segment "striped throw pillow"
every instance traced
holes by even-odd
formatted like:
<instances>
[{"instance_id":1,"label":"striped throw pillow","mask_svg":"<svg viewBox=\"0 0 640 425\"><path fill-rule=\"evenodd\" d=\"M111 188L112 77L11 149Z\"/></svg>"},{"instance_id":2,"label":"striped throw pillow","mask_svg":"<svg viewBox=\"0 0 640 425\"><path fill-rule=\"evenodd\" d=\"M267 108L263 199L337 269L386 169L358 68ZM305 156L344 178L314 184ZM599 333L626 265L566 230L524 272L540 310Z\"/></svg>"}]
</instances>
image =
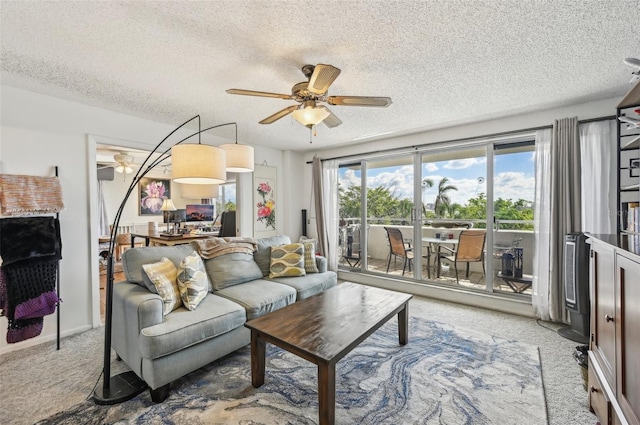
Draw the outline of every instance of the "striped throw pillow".
<instances>
[{"instance_id":1,"label":"striped throw pillow","mask_svg":"<svg viewBox=\"0 0 640 425\"><path fill-rule=\"evenodd\" d=\"M156 288L157 291L163 301L163 314L165 316L182 305L179 290L177 283L177 270L173 262L164 256L160 261L156 263L146 264L142 265L142 268Z\"/></svg>"},{"instance_id":2,"label":"striped throw pillow","mask_svg":"<svg viewBox=\"0 0 640 425\"><path fill-rule=\"evenodd\" d=\"M278 246L273 246L271 249L270 278L279 277L285 277L302 276L306 275L305 266L304 249L304 245L300 243L295 243Z\"/></svg>"},{"instance_id":3,"label":"striped throw pillow","mask_svg":"<svg viewBox=\"0 0 640 425\"><path fill-rule=\"evenodd\" d=\"M315 241L306 241L303 243L304 247L304 259L305 269L306 273L319 273L316 262L315 247Z\"/></svg>"}]
</instances>

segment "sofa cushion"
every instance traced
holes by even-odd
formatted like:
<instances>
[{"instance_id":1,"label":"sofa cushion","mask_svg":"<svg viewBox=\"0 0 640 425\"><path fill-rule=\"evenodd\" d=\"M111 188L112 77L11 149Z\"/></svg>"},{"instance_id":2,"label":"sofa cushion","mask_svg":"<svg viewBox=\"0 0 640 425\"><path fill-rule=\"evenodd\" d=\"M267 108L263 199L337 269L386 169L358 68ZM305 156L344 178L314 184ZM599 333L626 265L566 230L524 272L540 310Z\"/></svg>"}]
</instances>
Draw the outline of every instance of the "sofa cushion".
<instances>
[{"instance_id":1,"label":"sofa cushion","mask_svg":"<svg viewBox=\"0 0 640 425\"><path fill-rule=\"evenodd\" d=\"M277 246L291 243L289 236L283 235L278 235L270 237L258 239L257 249L253 257L261 270L264 277L268 276L270 272L271 256L271 246Z\"/></svg>"},{"instance_id":2,"label":"sofa cushion","mask_svg":"<svg viewBox=\"0 0 640 425\"><path fill-rule=\"evenodd\" d=\"M269 278L277 277L298 276L304 276L306 273L305 268L304 245L299 243L277 246L271 247L271 261Z\"/></svg>"},{"instance_id":3,"label":"sofa cushion","mask_svg":"<svg viewBox=\"0 0 640 425\"><path fill-rule=\"evenodd\" d=\"M168 259L163 257L159 262L141 265L144 271L155 287L157 292L163 300L163 313L165 316L177 308L182 304L180 293L177 283L177 270L174 264Z\"/></svg>"},{"instance_id":4,"label":"sofa cushion","mask_svg":"<svg viewBox=\"0 0 640 425\"><path fill-rule=\"evenodd\" d=\"M185 307L189 310L195 310L199 303L204 299L208 292L210 284L205 268L204 264L198 253L194 251L182 260L179 266L177 276L177 282L181 299Z\"/></svg>"},{"instance_id":5,"label":"sofa cushion","mask_svg":"<svg viewBox=\"0 0 640 425\"><path fill-rule=\"evenodd\" d=\"M127 281L138 284L142 286L147 287L143 282L143 276L146 276L142 269L142 265L157 262L165 257L172 261L177 268L181 260L192 252L193 248L187 244L182 244L169 247L139 247L126 250L122 255L123 270ZM153 291L150 287L149 290Z\"/></svg>"},{"instance_id":6,"label":"sofa cushion","mask_svg":"<svg viewBox=\"0 0 640 425\"><path fill-rule=\"evenodd\" d=\"M318 273L319 271L317 267L316 260L315 261L316 252L315 248L316 244L314 240L306 240L302 242L304 246L304 265L306 273Z\"/></svg>"},{"instance_id":7,"label":"sofa cushion","mask_svg":"<svg viewBox=\"0 0 640 425\"><path fill-rule=\"evenodd\" d=\"M296 277L273 278L269 280L285 285L289 286L296 290L297 296L296 300L299 301L301 300L322 292L336 285L337 283L337 276L335 272L329 271L330 272L307 274L306 276Z\"/></svg>"},{"instance_id":8,"label":"sofa cushion","mask_svg":"<svg viewBox=\"0 0 640 425\"><path fill-rule=\"evenodd\" d=\"M294 288L283 284L260 279L238 285L226 288L216 292L215 294L224 297L241 305L246 309L247 320L251 320L258 317L286 306L292 304L296 301L296 292Z\"/></svg>"},{"instance_id":9,"label":"sofa cushion","mask_svg":"<svg viewBox=\"0 0 640 425\"><path fill-rule=\"evenodd\" d=\"M205 266L208 275L212 283L213 290L220 290L235 285L257 279L262 278L262 272L255 261L253 255L242 253L232 253L205 260Z\"/></svg>"},{"instance_id":10,"label":"sofa cushion","mask_svg":"<svg viewBox=\"0 0 640 425\"><path fill-rule=\"evenodd\" d=\"M167 315L162 323L147 327L141 330L139 341L139 348L144 358L155 359L181 350L230 331L238 327L243 326L246 320L245 308L225 298L210 294L200 302L200 306L194 311L190 311L182 307Z\"/></svg>"}]
</instances>

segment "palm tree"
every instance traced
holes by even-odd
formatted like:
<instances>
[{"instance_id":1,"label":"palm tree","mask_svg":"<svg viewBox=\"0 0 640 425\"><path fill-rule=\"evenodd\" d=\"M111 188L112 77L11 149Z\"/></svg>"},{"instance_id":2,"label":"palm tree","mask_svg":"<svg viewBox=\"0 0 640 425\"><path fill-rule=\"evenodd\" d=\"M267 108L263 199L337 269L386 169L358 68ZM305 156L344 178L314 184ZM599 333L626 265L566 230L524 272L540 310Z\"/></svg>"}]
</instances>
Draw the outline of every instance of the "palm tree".
<instances>
[{"instance_id":1,"label":"palm tree","mask_svg":"<svg viewBox=\"0 0 640 425\"><path fill-rule=\"evenodd\" d=\"M443 217L447 212L451 203L451 199L446 193L453 190L457 191L459 189L457 187L448 184L449 180L447 177L443 177L440 181L438 185L438 194L435 201L434 210L438 217Z\"/></svg>"},{"instance_id":2,"label":"palm tree","mask_svg":"<svg viewBox=\"0 0 640 425\"><path fill-rule=\"evenodd\" d=\"M422 180L421 186L423 191L426 189L433 187L434 183L433 179L426 178ZM426 208L423 201L422 206L423 217L427 216L426 212ZM423 196L423 200L424 202L424 198Z\"/></svg>"}]
</instances>

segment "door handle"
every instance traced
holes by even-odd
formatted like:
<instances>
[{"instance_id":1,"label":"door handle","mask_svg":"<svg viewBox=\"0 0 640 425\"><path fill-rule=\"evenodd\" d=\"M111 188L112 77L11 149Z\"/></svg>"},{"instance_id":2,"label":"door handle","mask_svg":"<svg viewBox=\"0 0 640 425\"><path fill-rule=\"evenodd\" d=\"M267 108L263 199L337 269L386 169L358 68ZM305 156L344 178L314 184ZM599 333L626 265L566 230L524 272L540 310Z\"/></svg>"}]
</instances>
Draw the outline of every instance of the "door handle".
<instances>
[{"instance_id":1,"label":"door handle","mask_svg":"<svg viewBox=\"0 0 640 425\"><path fill-rule=\"evenodd\" d=\"M612 322L614 321L614 317L610 316L607 314L605 314L605 321L608 322Z\"/></svg>"}]
</instances>

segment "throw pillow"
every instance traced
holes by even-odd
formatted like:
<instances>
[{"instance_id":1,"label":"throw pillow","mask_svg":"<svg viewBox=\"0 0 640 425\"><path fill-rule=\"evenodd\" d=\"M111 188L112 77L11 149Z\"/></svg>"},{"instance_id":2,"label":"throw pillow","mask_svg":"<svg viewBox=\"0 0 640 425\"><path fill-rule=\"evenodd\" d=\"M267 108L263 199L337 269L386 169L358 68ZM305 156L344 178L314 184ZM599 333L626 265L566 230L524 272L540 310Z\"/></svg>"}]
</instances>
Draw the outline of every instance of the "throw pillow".
<instances>
[{"instance_id":1,"label":"throw pillow","mask_svg":"<svg viewBox=\"0 0 640 425\"><path fill-rule=\"evenodd\" d=\"M179 291L176 280L177 276L177 270L174 264L164 256L160 261L155 263L141 265L144 271L154 285L163 302L163 315L166 315L177 308L182 304Z\"/></svg>"},{"instance_id":2,"label":"throw pillow","mask_svg":"<svg viewBox=\"0 0 640 425\"><path fill-rule=\"evenodd\" d=\"M306 273L318 273L319 271L316 264L315 244L313 240L312 242L308 240L303 243L304 247L304 261L305 269Z\"/></svg>"},{"instance_id":3,"label":"throw pillow","mask_svg":"<svg viewBox=\"0 0 640 425\"><path fill-rule=\"evenodd\" d=\"M284 234L270 237L258 239L258 245L257 249L254 253L254 258L262 273L266 278L270 273L271 247L281 245L290 244L291 242L290 238Z\"/></svg>"},{"instance_id":4,"label":"throw pillow","mask_svg":"<svg viewBox=\"0 0 640 425\"><path fill-rule=\"evenodd\" d=\"M181 299L185 307L189 310L193 311L204 298L207 294L209 286L209 281L205 269L204 264L198 253L194 251L180 262L177 275L177 282Z\"/></svg>"},{"instance_id":5,"label":"throw pillow","mask_svg":"<svg viewBox=\"0 0 640 425\"><path fill-rule=\"evenodd\" d=\"M271 258L269 278L279 277L306 276L304 256L304 245L299 243L293 243L284 245L271 247Z\"/></svg>"}]
</instances>

